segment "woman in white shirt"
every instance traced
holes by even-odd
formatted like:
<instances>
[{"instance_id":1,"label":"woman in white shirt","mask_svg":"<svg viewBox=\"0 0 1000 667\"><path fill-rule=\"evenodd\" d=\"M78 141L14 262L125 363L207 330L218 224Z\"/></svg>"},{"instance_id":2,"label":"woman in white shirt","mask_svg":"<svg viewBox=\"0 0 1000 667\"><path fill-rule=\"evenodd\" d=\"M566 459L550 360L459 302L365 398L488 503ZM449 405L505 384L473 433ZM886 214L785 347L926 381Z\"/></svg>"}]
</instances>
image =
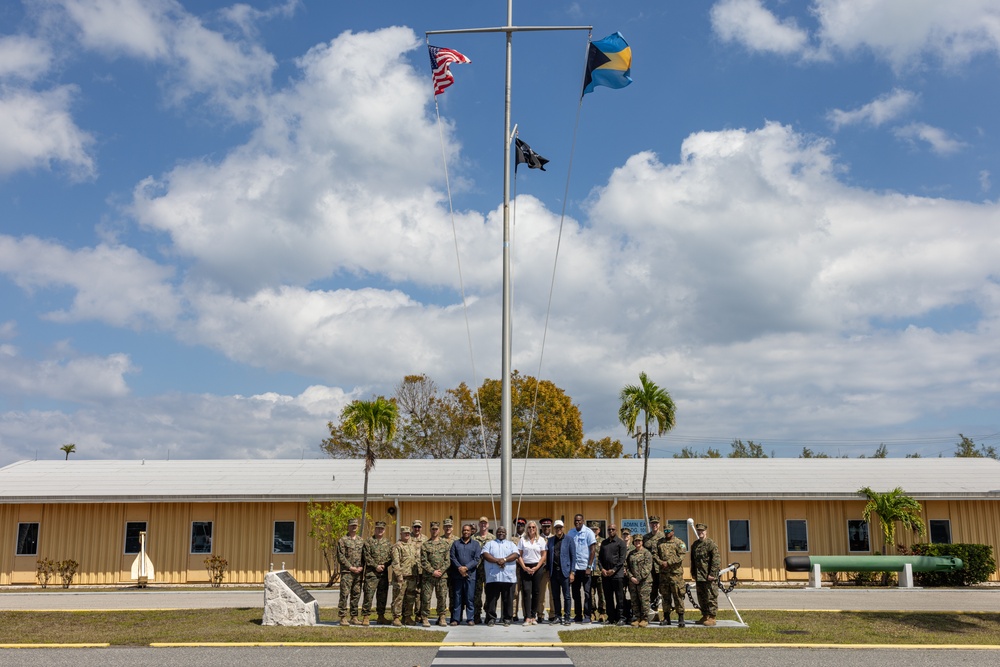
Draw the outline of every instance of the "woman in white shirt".
<instances>
[{"instance_id":1,"label":"woman in white shirt","mask_svg":"<svg viewBox=\"0 0 1000 667\"><path fill-rule=\"evenodd\" d=\"M541 588L547 553L547 540L539 535L538 527L536 521L529 521L524 534L519 540L518 547L520 554L518 561L520 567L521 585L521 601L525 619L524 625L537 625L536 611L539 596L544 594Z\"/></svg>"}]
</instances>

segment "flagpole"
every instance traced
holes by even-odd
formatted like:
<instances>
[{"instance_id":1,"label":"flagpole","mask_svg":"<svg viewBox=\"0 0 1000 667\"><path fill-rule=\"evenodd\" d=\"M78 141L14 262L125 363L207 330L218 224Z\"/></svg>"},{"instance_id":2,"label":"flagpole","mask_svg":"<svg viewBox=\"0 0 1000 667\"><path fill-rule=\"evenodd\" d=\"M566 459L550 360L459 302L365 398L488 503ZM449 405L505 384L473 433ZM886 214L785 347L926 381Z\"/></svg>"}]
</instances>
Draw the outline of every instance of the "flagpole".
<instances>
[{"instance_id":1,"label":"flagpole","mask_svg":"<svg viewBox=\"0 0 1000 667\"><path fill-rule=\"evenodd\" d=\"M507 0L507 9L505 88L503 182L503 243L502 332L502 391L501 414L501 523L509 532L513 528L512 505L512 442L511 371L512 336L511 317L510 198L510 128L512 77L512 0Z\"/></svg>"},{"instance_id":2,"label":"flagpole","mask_svg":"<svg viewBox=\"0 0 1000 667\"><path fill-rule=\"evenodd\" d=\"M502 297L502 357L501 361L502 383L501 414L501 515L500 524L513 533L512 500L512 430L511 383L511 352L512 346L510 252L510 171L512 63L512 36L514 32L581 30L591 31L593 26L513 26L513 0L507 0L507 22L505 26L497 27L425 31L427 35L504 32L506 36L506 46L503 177L503 246L502 250L503 272Z\"/></svg>"}]
</instances>

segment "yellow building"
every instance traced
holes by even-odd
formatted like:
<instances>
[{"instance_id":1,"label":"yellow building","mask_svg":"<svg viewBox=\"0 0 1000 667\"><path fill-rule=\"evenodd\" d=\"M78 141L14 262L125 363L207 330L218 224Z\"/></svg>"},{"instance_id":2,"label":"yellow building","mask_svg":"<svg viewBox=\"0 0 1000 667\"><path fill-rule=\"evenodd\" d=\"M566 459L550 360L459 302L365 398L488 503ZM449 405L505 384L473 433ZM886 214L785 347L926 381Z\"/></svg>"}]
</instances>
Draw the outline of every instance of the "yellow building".
<instances>
[{"instance_id":1,"label":"yellow building","mask_svg":"<svg viewBox=\"0 0 1000 667\"><path fill-rule=\"evenodd\" d=\"M324 559L309 532L306 507L309 500L362 502L363 466L361 460L322 460L184 461L22 461L0 469L0 585L34 584L37 559L73 559L81 563L76 585L129 584L142 530L147 533L147 551L156 571L156 583L207 583L204 560L214 554L229 560L226 583L260 583L268 569L286 568L301 582L326 582ZM948 458L940 459L650 459L647 486L648 511L678 525L677 536L691 542L683 523L689 517L707 525L726 562L740 562L740 579L762 581L805 580L806 574L786 574L782 561L789 554L820 555L881 553L881 531L860 519L865 502L857 490L865 485L884 492L899 486L921 503L932 541L979 543L1000 546L1000 460ZM395 526L452 517L457 524L499 515L499 463L494 460L381 460L369 480L369 515ZM577 512L592 520L632 525L642 521L642 460L538 460L513 462L514 515L531 519L562 518L569 524ZM929 541L898 531L897 542Z\"/></svg>"}]
</instances>

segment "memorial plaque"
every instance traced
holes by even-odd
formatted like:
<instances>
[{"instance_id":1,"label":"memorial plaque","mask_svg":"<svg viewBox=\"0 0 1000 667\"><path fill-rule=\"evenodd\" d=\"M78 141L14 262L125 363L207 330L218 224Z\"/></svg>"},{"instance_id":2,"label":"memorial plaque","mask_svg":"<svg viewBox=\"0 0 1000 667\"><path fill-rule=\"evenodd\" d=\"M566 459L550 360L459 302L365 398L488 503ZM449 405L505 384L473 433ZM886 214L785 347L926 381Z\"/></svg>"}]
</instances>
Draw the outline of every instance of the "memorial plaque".
<instances>
[{"instance_id":1,"label":"memorial plaque","mask_svg":"<svg viewBox=\"0 0 1000 667\"><path fill-rule=\"evenodd\" d=\"M274 574L303 602L306 603L313 602L315 599L299 582L286 571L280 571Z\"/></svg>"}]
</instances>

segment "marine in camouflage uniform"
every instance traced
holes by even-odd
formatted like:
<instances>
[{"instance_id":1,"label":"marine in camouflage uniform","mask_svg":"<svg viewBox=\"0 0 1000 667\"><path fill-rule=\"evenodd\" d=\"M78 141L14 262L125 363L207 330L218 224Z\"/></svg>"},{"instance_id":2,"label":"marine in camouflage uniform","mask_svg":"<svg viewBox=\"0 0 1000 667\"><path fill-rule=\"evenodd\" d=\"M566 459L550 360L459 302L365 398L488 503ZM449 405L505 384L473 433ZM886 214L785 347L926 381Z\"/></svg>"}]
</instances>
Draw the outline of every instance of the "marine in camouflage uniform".
<instances>
[{"instance_id":1,"label":"marine in camouflage uniform","mask_svg":"<svg viewBox=\"0 0 1000 667\"><path fill-rule=\"evenodd\" d=\"M474 620L477 624L483 622L484 589L486 576L485 573L485 560L481 560L477 568L476 588L474 594ZM489 542L496 539L494 534L488 530L489 520L485 517L480 517L479 524L480 531L475 533L472 538L480 544L481 550ZM486 530L485 534L482 534L484 527Z\"/></svg>"},{"instance_id":2,"label":"marine in camouflage uniform","mask_svg":"<svg viewBox=\"0 0 1000 667\"><path fill-rule=\"evenodd\" d=\"M357 535L358 525L358 519L348 519L348 534L340 538L337 543L337 558L340 570L340 591L338 609L341 624L361 624L357 617L361 594L363 577L362 554L364 543L361 537Z\"/></svg>"},{"instance_id":3,"label":"marine in camouflage uniform","mask_svg":"<svg viewBox=\"0 0 1000 667\"><path fill-rule=\"evenodd\" d=\"M454 542L460 538L460 536L454 533L454 524L453 519L449 517L442 521L443 530L442 539L449 543L449 549ZM449 603L452 599L452 594L450 576L445 576Z\"/></svg>"},{"instance_id":4,"label":"marine in camouflage uniform","mask_svg":"<svg viewBox=\"0 0 1000 667\"><path fill-rule=\"evenodd\" d=\"M385 616L388 594L389 572L392 556L392 545L384 536L386 525L384 521L376 521L374 535L366 540L364 544L362 560L364 564L364 600L362 608L362 625L368 625L372 607L372 601L376 601L377 623L382 624L389 623Z\"/></svg>"},{"instance_id":5,"label":"marine in camouflage uniform","mask_svg":"<svg viewBox=\"0 0 1000 667\"><path fill-rule=\"evenodd\" d=\"M707 537L707 525L699 523L695 527L699 539L694 542L691 548L691 565L692 575L695 580L699 607L703 617L695 623L712 627L716 624L719 570L721 566L721 557L719 548L714 541Z\"/></svg>"},{"instance_id":6,"label":"marine in camouflage uniform","mask_svg":"<svg viewBox=\"0 0 1000 667\"><path fill-rule=\"evenodd\" d=\"M628 575L626 570L624 586L623 591L625 599L624 606L624 615L623 619L630 622L635 613L631 600L630 584ZM626 542L626 565L628 557L632 554L635 549L632 539L631 533L628 528L623 528L620 534L621 538Z\"/></svg>"},{"instance_id":7,"label":"marine in camouflage uniform","mask_svg":"<svg viewBox=\"0 0 1000 667\"><path fill-rule=\"evenodd\" d=\"M662 540L657 549L655 560L660 568L659 586L663 604L661 625L670 625L670 617L671 609L678 614L678 627L684 627L684 586L683 561L687 551L685 543L674 535L673 525L668 524L665 528L666 539Z\"/></svg>"},{"instance_id":8,"label":"marine in camouflage uniform","mask_svg":"<svg viewBox=\"0 0 1000 667\"><path fill-rule=\"evenodd\" d=\"M660 526L660 517L654 515L648 517L650 529L652 529L644 535L644 548L649 551L651 555L657 554L659 545L666 537ZM651 583L651 597L649 598L650 606L653 611L657 610L659 606L660 587L659 574L659 564L656 558L654 558Z\"/></svg>"},{"instance_id":9,"label":"marine in camouflage uniform","mask_svg":"<svg viewBox=\"0 0 1000 667\"><path fill-rule=\"evenodd\" d=\"M643 536L636 534L633 538L634 550L628 554L626 561L626 570L635 618L631 624L634 627L648 627L649 603L653 558L649 551L643 547Z\"/></svg>"},{"instance_id":10,"label":"marine in camouflage uniform","mask_svg":"<svg viewBox=\"0 0 1000 667\"><path fill-rule=\"evenodd\" d=\"M414 613L419 592L417 587L420 565L420 546L411 539L411 531L409 526L401 526L401 539L394 544L392 550L393 596L392 608L393 614L393 625L397 626L414 623Z\"/></svg>"},{"instance_id":11,"label":"marine in camouflage uniform","mask_svg":"<svg viewBox=\"0 0 1000 667\"><path fill-rule=\"evenodd\" d=\"M607 620L606 605L601 570L597 561L600 551L601 545L604 540L600 533L600 522L596 521L591 521L588 526L594 531L596 539L595 546L594 559L591 565L591 609L594 610L592 616L592 620L597 621Z\"/></svg>"},{"instance_id":12,"label":"marine in camouflage uniform","mask_svg":"<svg viewBox=\"0 0 1000 667\"><path fill-rule=\"evenodd\" d=\"M450 562L450 553L451 543L438 536L439 526L438 522L431 522L431 537L421 546L421 569L423 576L421 599L421 619L423 627L429 627L429 614L431 607L432 592L436 597L439 626L447 626L447 617L449 610L447 579Z\"/></svg>"},{"instance_id":13,"label":"marine in camouflage uniform","mask_svg":"<svg viewBox=\"0 0 1000 667\"><path fill-rule=\"evenodd\" d=\"M422 530L422 520L416 519L411 523L412 529L411 535L411 540L417 547L419 561L419 551L423 544L427 541L427 537ZM416 604L414 612L415 618L420 619L422 607L422 590L423 574L420 570L417 577L417 587Z\"/></svg>"}]
</instances>

